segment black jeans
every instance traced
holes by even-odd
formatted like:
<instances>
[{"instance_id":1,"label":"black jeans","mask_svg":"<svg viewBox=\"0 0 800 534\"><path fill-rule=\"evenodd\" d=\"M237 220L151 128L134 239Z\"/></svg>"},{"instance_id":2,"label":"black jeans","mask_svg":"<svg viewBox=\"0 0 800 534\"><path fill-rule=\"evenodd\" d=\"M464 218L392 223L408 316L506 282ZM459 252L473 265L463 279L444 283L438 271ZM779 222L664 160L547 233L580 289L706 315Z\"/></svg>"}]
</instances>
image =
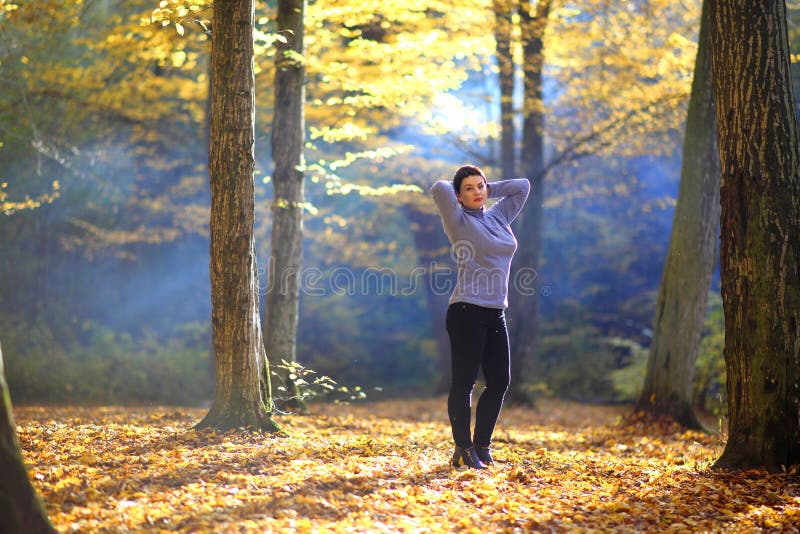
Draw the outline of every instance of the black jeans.
<instances>
[{"instance_id":1,"label":"black jeans","mask_svg":"<svg viewBox=\"0 0 800 534\"><path fill-rule=\"evenodd\" d=\"M484 307L468 303L456 302L447 307L446 325L451 347L452 380L448 400L448 412L455 444L466 449L474 445L486 447L490 445L493 431L501 410L505 393L509 386L510 374L510 362L509 345L504 310ZM486 386L477 403L474 436L470 438L471 395L479 369L482 369Z\"/></svg>"}]
</instances>

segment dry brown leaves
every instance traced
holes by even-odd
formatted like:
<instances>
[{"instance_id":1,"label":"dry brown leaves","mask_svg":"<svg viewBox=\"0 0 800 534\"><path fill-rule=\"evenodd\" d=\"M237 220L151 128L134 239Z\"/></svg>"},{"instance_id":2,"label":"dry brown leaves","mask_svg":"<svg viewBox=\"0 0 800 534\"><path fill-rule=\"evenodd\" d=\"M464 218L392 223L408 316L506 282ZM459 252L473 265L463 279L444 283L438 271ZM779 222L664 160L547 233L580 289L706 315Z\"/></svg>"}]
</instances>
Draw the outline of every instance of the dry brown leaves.
<instances>
[{"instance_id":1,"label":"dry brown leaves","mask_svg":"<svg viewBox=\"0 0 800 534\"><path fill-rule=\"evenodd\" d=\"M800 524L800 478L795 474L769 475L760 471L726 475L708 469L723 448L717 438L673 428L618 423L625 409L545 402L537 410L505 409L495 436L496 466L484 472L448 468L451 449L444 398L407 401L388 401L351 406L314 405L315 415L284 417L279 420L290 436L230 432L222 433L189 430L205 413L198 409L150 408L15 408L28 470L59 532L398 532L623 531L678 532L701 531L797 531Z\"/></svg>"}]
</instances>

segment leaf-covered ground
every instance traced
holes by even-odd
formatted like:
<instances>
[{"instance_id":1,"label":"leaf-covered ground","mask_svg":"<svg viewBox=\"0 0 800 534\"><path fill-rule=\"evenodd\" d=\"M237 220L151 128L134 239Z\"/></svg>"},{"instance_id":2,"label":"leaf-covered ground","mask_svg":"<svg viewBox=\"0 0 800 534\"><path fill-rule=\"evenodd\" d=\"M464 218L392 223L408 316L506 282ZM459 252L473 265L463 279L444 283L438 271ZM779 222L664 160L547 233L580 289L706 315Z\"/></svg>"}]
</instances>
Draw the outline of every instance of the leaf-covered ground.
<instances>
[{"instance_id":1,"label":"leaf-covered ground","mask_svg":"<svg viewBox=\"0 0 800 534\"><path fill-rule=\"evenodd\" d=\"M190 430L206 411L198 409L152 408L15 408L15 414L29 472L59 532L469 532L592 531L709 532L798 531L800 523L800 478L796 473L772 475L754 471L734 475L710 471L710 464L723 449L719 438L677 429L620 422L627 409L543 402L536 411L510 407L504 410L495 436L496 466L484 472L448 468L451 449L444 399L386 401L353 405L314 405L314 415L279 418L289 436Z\"/></svg>"}]
</instances>

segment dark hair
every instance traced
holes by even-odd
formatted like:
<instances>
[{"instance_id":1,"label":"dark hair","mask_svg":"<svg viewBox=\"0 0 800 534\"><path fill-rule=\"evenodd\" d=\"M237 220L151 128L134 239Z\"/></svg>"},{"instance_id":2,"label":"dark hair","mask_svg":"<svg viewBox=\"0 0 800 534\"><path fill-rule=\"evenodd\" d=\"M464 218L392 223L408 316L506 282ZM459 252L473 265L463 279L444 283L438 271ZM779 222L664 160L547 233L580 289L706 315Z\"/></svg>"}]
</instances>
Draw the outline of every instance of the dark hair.
<instances>
[{"instance_id":1,"label":"dark hair","mask_svg":"<svg viewBox=\"0 0 800 534\"><path fill-rule=\"evenodd\" d=\"M469 176L481 176L486 184L487 180L486 175L479 167L472 165L462 165L456 172L452 181L455 192L460 194L460 187L463 179Z\"/></svg>"}]
</instances>

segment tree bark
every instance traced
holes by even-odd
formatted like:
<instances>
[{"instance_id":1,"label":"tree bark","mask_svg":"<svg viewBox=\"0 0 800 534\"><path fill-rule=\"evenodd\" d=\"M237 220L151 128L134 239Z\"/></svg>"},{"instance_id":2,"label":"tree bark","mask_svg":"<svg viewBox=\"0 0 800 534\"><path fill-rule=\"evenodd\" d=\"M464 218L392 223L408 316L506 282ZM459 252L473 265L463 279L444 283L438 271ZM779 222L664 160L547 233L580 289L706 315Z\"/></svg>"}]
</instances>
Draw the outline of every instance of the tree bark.
<instances>
[{"instance_id":1,"label":"tree bark","mask_svg":"<svg viewBox=\"0 0 800 534\"><path fill-rule=\"evenodd\" d=\"M275 365L283 360L296 362L296 345L299 311L299 284L302 255L304 193L303 188L304 172L303 149L305 131L304 118L305 89L304 26L305 0L278 0L277 32L286 38L286 43L279 42L275 63L275 101L272 134L272 152L274 163L273 184L271 252L268 274L270 278L266 298L265 336L267 353ZM290 396L289 405L306 412L307 409L295 387L291 385L285 370L280 371Z\"/></svg>"},{"instance_id":2,"label":"tree bark","mask_svg":"<svg viewBox=\"0 0 800 534\"><path fill-rule=\"evenodd\" d=\"M784 1L752 0L711 0L711 41L721 169L721 276L726 338L724 348L727 376L729 436L724 452L713 467L734 470L763 467L777 473L784 466L800 463L800 377L797 370L800 357L800 274L797 269L800 252L800 146L791 81L786 8Z\"/></svg>"},{"instance_id":3,"label":"tree bark","mask_svg":"<svg viewBox=\"0 0 800 534\"><path fill-rule=\"evenodd\" d=\"M543 42L552 0L539 0L532 14L530 3L523 3L520 9L520 18L523 38L524 108L521 166L522 174L531 180L531 192L525 207L515 223L515 231L519 244L512 266L510 283L509 316L512 379L509 391L509 400L516 403L531 404L534 400L527 386L530 379L528 369L535 352L540 326L538 269L540 262L544 191L544 120L542 82L544 61ZM524 292L520 290L523 285L520 268L533 271L533 278L526 276Z\"/></svg>"},{"instance_id":4,"label":"tree bark","mask_svg":"<svg viewBox=\"0 0 800 534\"><path fill-rule=\"evenodd\" d=\"M708 2L704 2L698 39L698 49L684 138L682 171L669 248L660 286L644 387L636 409L660 417L668 417L689 428L703 428L693 412L692 388L696 361L705 315L709 286L717 255L717 235L720 214L719 167L710 44L708 34Z\"/></svg>"},{"instance_id":5,"label":"tree bark","mask_svg":"<svg viewBox=\"0 0 800 534\"><path fill-rule=\"evenodd\" d=\"M0 346L0 532L11 534L31 534L55 532L28 476L20 451L8 388L5 379L2 350Z\"/></svg>"},{"instance_id":6,"label":"tree bark","mask_svg":"<svg viewBox=\"0 0 800 534\"><path fill-rule=\"evenodd\" d=\"M254 4L252 0L218 0L214 3L212 49L209 167L211 191L210 252L213 345L215 356L216 384L215 400L209 412L197 426L227 429L244 427L275 432L280 428L271 418L271 392L268 386L262 395L262 373L267 372L265 383L269 384L268 368L261 335L258 298L258 282L254 234L254 141L255 137L253 47Z\"/></svg>"},{"instance_id":7,"label":"tree bark","mask_svg":"<svg viewBox=\"0 0 800 534\"><path fill-rule=\"evenodd\" d=\"M515 143L516 135L514 123L513 91L514 87L514 64L512 50L513 13L515 9L516 0L493 0L493 9L495 16L495 23L494 32L496 44L496 55L499 71L501 126L501 136L500 145L502 178L506 179L516 177Z\"/></svg>"}]
</instances>

